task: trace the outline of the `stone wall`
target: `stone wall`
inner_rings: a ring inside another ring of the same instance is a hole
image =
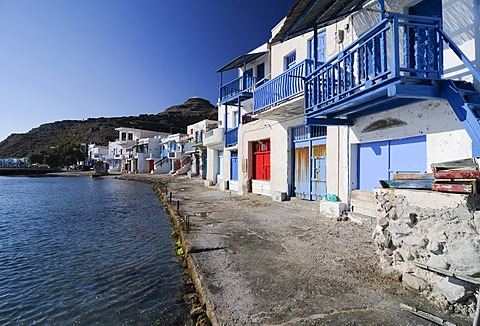
[[[375,196],[379,215],[373,237],[377,246],[382,268],[388,273],[401,278],[406,286],[418,291],[444,308],[453,312],[473,316],[476,308],[475,289],[472,285],[455,279],[441,276],[433,272],[427,271],[415,266],[412,262],[418,262],[429,266],[443,269],[461,275],[480,278],[480,195],[473,196],[416,190],[398,189],[375,189]]]

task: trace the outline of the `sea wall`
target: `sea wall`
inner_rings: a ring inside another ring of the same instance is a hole
[[[414,262],[420,263],[461,275],[472,277],[480,277],[480,196],[401,189],[375,189],[375,196],[379,215],[373,237],[378,249],[381,266],[387,273],[400,277],[406,286],[418,291],[442,307],[456,313],[473,316],[476,308],[476,300],[474,294],[474,288],[471,284],[437,274],[415,266]]]

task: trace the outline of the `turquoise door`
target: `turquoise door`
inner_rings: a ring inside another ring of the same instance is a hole
[[[233,151],[231,152],[230,165],[230,179],[235,181],[238,180],[238,153],[237,151]]]

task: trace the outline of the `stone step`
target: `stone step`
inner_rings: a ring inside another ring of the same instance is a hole
[[[348,219],[358,224],[371,226],[373,228],[375,227],[377,222],[376,218],[369,215],[366,215],[361,213],[353,212],[349,212],[348,215]]]
[[[368,202],[375,203],[375,199],[374,192],[370,191],[360,190],[352,190],[351,195],[351,199],[354,200],[352,199]]]
[[[376,210],[376,204],[373,202],[351,199],[350,205],[352,213],[353,212],[371,216],[375,218],[379,215],[378,214]]]

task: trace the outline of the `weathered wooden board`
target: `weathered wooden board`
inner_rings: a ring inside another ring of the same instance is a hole
[[[480,172],[477,170],[441,170],[434,172],[434,178],[437,179],[476,179],[480,178]]]
[[[469,158],[465,159],[446,162],[436,163],[432,163],[431,166],[432,170],[434,173],[441,170],[461,169],[468,170],[478,170],[479,165],[477,159],[475,158]]]
[[[442,192],[462,193],[465,194],[472,194],[476,193],[476,182],[468,183],[442,183],[436,182],[432,184],[432,190]]]
[[[417,180],[434,179],[434,177],[433,173],[400,173],[398,174],[393,174],[393,180]]]
[[[381,184],[383,188],[388,188],[409,189],[426,189],[430,190],[434,181],[433,179],[423,179],[425,180],[419,179],[421,180],[380,180],[380,184]]]

